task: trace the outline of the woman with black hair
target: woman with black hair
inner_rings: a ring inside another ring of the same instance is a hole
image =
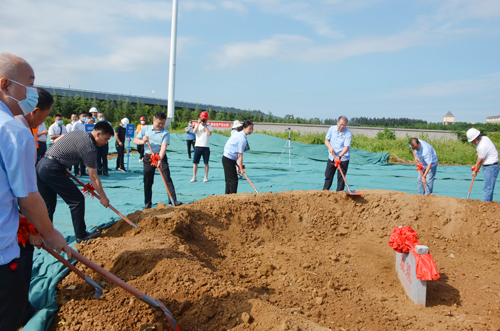
[[[226,186],[225,194],[237,193],[238,179],[236,165],[238,165],[242,174],[244,174],[243,163],[243,153],[247,144],[247,135],[250,135],[253,131],[253,122],[246,120],[241,127],[238,127],[237,132],[233,134],[225,144],[222,162],[224,170]]]

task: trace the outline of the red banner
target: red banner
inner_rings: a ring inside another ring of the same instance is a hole
[[[214,128],[231,128],[231,126],[232,122],[213,121],[212,121],[211,121],[206,122]]]

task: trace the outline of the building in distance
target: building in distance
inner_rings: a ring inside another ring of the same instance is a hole
[[[443,122],[444,125],[453,125],[455,122],[455,118],[453,114],[449,111],[444,117]]]
[[[496,124],[500,124],[500,115],[496,115],[494,116],[488,116],[486,120],[486,123]]]

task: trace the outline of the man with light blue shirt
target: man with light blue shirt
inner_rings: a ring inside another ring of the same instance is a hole
[[[352,139],[352,134],[349,129],[346,128],[348,121],[345,116],[340,116],[336,125],[330,127],[325,138],[325,144],[329,151],[329,156],[325,173],[325,181],[323,190],[330,190],[337,167],[336,163],[340,162],[340,167],[345,177],[347,174],[348,166],[350,158],[350,147]],[[345,186],[344,180],[337,170],[337,186],[336,191],[343,191]]]
[[[168,161],[166,154],[166,150],[170,140],[170,134],[164,127],[166,120],[166,115],[162,112],[157,112],[154,117],[153,125],[149,125],[143,128],[140,132],[134,139],[134,143],[137,145],[144,145],[145,153],[143,165],[145,204],[144,209],[148,209],[152,207],[152,187],[154,180],[155,169],[159,168],[162,173],[176,206],[183,204],[177,200],[175,189],[170,173]],[[151,165],[151,157],[155,154],[159,154],[159,159],[156,164]],[[146,142],[149,142],[153,151],[150,150]]]
[[[194,127],[192,122],[190,122],[188,126],[188,127],[185,128],[187,145],[188,154],[188,158],[191,159],[191,147],[192,147],[194,151],[195,146],[196,136],[194,132],[193,134],[193,129]]]
[[[419,172],[417,183],[417,193],[421,195],[427,195],[425,190],[427,187],[427,193],[432,195],[433,191],[433,185],[438,164],[438,158],[436,153],[432,146],[426,142],[422,140],[416,138],[412,138],[409,142],[410,146],[414,152],[415,161],[420,164],[425,169],[422,177],[422,171]]]
[[[30,131],[20,123],[13,118],[18,115],[27,115],[33,111],[38,101],[38,95],[34,87],[34,72],[31,66],[24,60],[11,54],[1,53],[0,58],[0,202],[0,269],[0,330],[5,331],[17,330],[19,326],[22,312],[28,300],[28,290],[24,276],[24,267],[19,258],[20,254],[18,243],[17,233],[19,226],[19,206],[24,215],[36,228],[43,237],[43,241],[49,249],[55,249],[59,252],[64,248],[67,253],[71,254],[64,238],[51,224],[45,204],[38,191],[35,171],[36,151],[36,144]],[[39,248],[42,241],[42,236],[30,236],[30,242]]]

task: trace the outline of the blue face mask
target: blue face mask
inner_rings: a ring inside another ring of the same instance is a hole
[[[145,124],[145,121],[140,121],[141,124]]]
[[[62,125],[63,124],[63,120],[58,120],[57,123],[58,125]]]
[[[103,117],[98,119],[100,120],[98,121],[104,121],[106,119]]]
[[[21,109],[22,110],[24,115],[27,115],[32,112],[38,103],[38,94],[36,88],[26,86],[16,81],[12,80],[10,80],[10,81],[18,84],[26,88],[26,98],[23,100],[18,100],[11,96],[9,96],[12,100],[18,101],[18,104]]]

